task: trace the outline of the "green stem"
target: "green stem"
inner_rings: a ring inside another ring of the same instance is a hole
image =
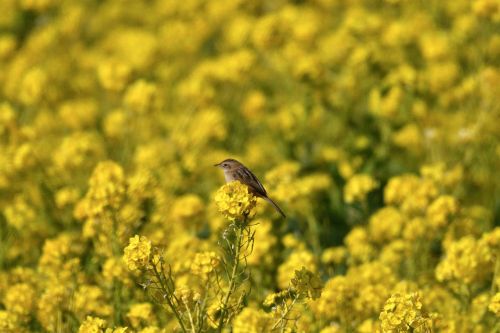
[[[121,316],[122,310],[121,303],[122,305],[121,296],[122,289],[121,282],[115,279],[114,278],[113,285],[113,291],[114,321],[115,326],[119,326],[121,323]]]
[[[320,236],[320,232],[318,224],[314,217],[310,215],[308,215],[306,220],[309,227],[309,236],[312,246],[314,254],[318,257],[321,255]]]
[[[236,288],[236,277],[238,272],[240,261],[240,253],[243,236],[243,229],[246,224],[246,216],[243,223],[237,227],[237,234],[235,248],[234,247],[233,268],[230,277],[229,282],[229,286],[226,294],[223,299],[221,306],[221,312],[219,320],[218,328],[218,332],[222,332],[223,327],[225,318],[227,314],[227,308],[230,298],[234,292]]]
[[[120,256],[121,250],[122,252],[121,247],[119,243],[118,228],[118,222],[116,218],[115,212],[111,212],[110,215],[112,226],[111,245],[113,254],[117,257]]]
[[[199,333],[202,331],[204,324],[204,319],[205,309],[208,297],[208,292],[210,285],[209,281],[208,280],[204,289],[205,291],[205,295],[201,304],[198,308],[198,320],[197,318],[198,329],[197,333]]]
[[[500,274],[500,250],[497,250],[496,256],[496,260],[494,272],[492,281],[491,290],[490,289],[491,295],[494,295],[497,290],[496,284],[496,280],[497,278]]]
[[[273,326],[271,330],[272,330],[276,329],[281,323],[281,328],[280,332],[285,332],[286,324],[286,318],[292,309],[294,305],[298,299],[298,296],[295,296],[292,302],[289,306],[288,305],[287,307],[285,302],[286,309],[282,314],[280,318]]]
[[[187,303],[185,302],[183,302],[187,312],[191,327],[191,331],[194,333],[196,332],[194,321],[192,316],[191,311]]]
[[[179,313],[172,302],[171,298],[170,297],[171,293],[167,288],[164,283],[164,282],[155,265],[153,265],[153,270],[154,274],[158,281],[160,285],[161,291],[163,292],[164,296],[167,301],[167,303],[177,319],[181,327],[181,329],[184,333],[188,333],[185,327],[182,319]]]

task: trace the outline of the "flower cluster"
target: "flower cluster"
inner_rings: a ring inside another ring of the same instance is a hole
[[[344,188],[344,198],[347,203],[352,203],[356,201],[364,201],[368,193],[373,190],[377,187],[377,183],[370,175],[360,174],[359,175],[355,175],[350,178],[346,184]]]
[[[197,253],[191,265],[191,269],[192,273],[201,277],[207,279],[210,274],[214,272],[215,269],[219,266],[220,260],[215,252],[203,252],[201,253]]]
[[[293,277],[291,281],[294,291],[299,294],[312,299],[316,299],[320,297],[322,288],[322,283],[319,277],[308,270],[304,267],[302,267],[301,270],[296,270],[294,278]]]
[[[411,293],[409,294],[393,294],[386,302],[380,316],[382,330],[385,332],[405,332],[409,331],[418,332],[425,332],[430,329],[426,325],[427,318],[423,314],[422,305],[419,293]]]
[[[124,256],[123,258],[129,270],[138,270],[146,268],[149,264],[150,259],[151,255],[151,242],[144,236],[140,236],[136,235],[130,239],[129,244],[124,250]]]
[[[238,181],[233,181],[221,187],[215,195],[215,201],[220,212],[227,218],[232,221],[236,220],[240,220],[251,214],[253,209],[256,205],[256,197],[251,193],[246,185],[241,183]]]

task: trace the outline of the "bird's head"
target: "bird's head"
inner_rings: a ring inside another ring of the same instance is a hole
[[[220,168],[224,170],[225,171],[230,171],[238,168],[242,166],[242,164],[236,160],[232,159],[226,159],[220,163],[213,165]]]

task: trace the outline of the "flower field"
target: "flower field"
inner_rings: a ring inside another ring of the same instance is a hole
[[[0,0],[0,333],[54,332],[105,333],[231,332],[238,333],[283,332],[342,333],[401,332],[500,333],[500,29],[500,0],[310,0],[300,1],[182,0]],[[230,157],[239,160],[252,170],[288,217],[282,218],[269,203],[255,197],[244,183],[225,183],[222,171],[212,165]]]

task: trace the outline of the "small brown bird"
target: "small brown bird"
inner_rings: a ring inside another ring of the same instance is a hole
[[[225,179],[227,183],[237,180],[244,184],[248,186],[250,192],[256,196],[261,198],[267,201],[272,204],[279,213],[285,218],[286,218],[285,214],[277,204],[267,196],[267,192],[261,183],[257,178],[250,170],[237,160],[233,159],[227,159],[214,165],[224,170]]]

